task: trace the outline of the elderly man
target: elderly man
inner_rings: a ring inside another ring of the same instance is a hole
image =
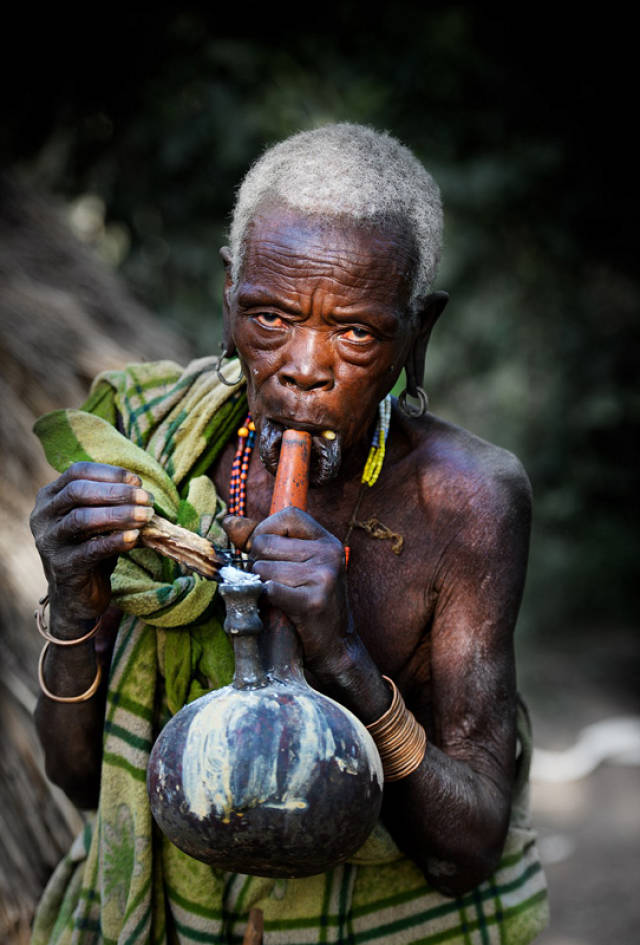
[[[514,456],[428,414],[422,383],[427,342],[447,296],[431,290],[441,245],[441,209],[437,186],[414,156],[390,136],[346,123],[296,135],[267,151],[248,173],[237,196],[229,247],[221,251],[226,271],[224,298],[225,354],[240,359],[222,367],[205,358],[181,372],[174,364],[142,365],[98,379],[85,409],[44,419],[37,431],[61,476],[39,494],[31,523],[49,584],[49,643],[40,667],[42,694],[36,717],[50,775],[78,805],[99,810],[51,881],[35,923],[34,942],[239,942],[251,906],[264,914],[265,942],[529,942],[546,923],[545,888],[525,810],[530,735],[516,693],[512,636],[523,587],[529,541],[530,493],[526,477]],[[153,831],[144,788],[144,764],[163,718],[200,692],[226,681],[228,657],[216,620],[215,585],[172,571],[135,545],[154,507],[204,534],[220,538],[221,499],[230,505],[222,526],[236,546],[249,549],[254,571],[266,582],[265,597],[295,623],[311,683],[353,711],[375,734],[393,699],[403,734],[403,758],[379,740],[387,774],[381,823],[356,857],[325,875],[285,881],[221,873],[187,857]],[[268,514],[282,432],[287,426],[310,431],[313,445],[308,509]],[[389,393],[404,367],[408,387],[397,403]]]

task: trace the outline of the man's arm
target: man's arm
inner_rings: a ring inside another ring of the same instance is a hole
[[[463,528],[453,537],[443,556],[436,581],[438,599],[431,634],[431,672],[432,722],[427,731],[429,741],[422,765],[409,779],[385,786],[385,819],[401,848],[420,864],[432,884],[450,895],[467,891],[488,877],[498,864],[508,827],[515,758],[516,689],[513,632],[522,593],[528,553],[530,521],[530,496],[528,483],[518,464],[507,474],[480,486],[470,499]]]
[[[103,618],[100,630],[94,639],[86,643],[63,649],[52,646],[48,650],[44,673],[49,688],[57,695],[72,696],[87,689],[95,678],[98,664],[101,670],[100,686],[94,696],[85,701],[67,704],[54,701],[41,692],[37,701],[34,717],[37,733],[45,754],[45,770],[48,778],[65,792],[71,801],[80,809],[94,809],[97,805],[100,783],[100,767],[102,752],[102,737],[109,669],[115,635],[121,614],[116,608],[110,608]],[[56,617],[55,605],[51,610],[50,629],[55,637],[73,639],[89,628],[86,622],[73,621],[65,625],[62,619]]]
[[[50,603],[50,633],[57,639],[74,640],[84,635],[108,608],[111,594],[110,575],[119,553],[128,551],[135,545],[139,528],[152,514],[151,497],[141,487],[139,477],[121,468],[92,463],[76,463],[61,476],[39,492],[30,523],[47,578]],[[97,802],[107,673],[103,670],[103,681],[97,693],[85,702],[62,703],[40,694],[34,720],[44,750],[47,775],[81,808],[94,807]],[[117,626],[118,614],[112,610],[104,620],[102,634],[86,642],[71,646],[49,645],[43,667],[43,677],[50,692],[59,697],[72,697],[85,691],[95,679],[99,660],[106,671],[110,657],[110,646]]]

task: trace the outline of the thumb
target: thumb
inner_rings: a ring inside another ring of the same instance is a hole
[[[250,551],[251,547],[251,537],[258,523],[254,520],[245,517],[228,514],[223,518],[221,523],[224,530],[232,543],[241,551]]]

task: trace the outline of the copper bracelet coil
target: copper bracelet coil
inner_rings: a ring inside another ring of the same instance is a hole
[[[404,778],[417,769],[423,760],[426,749],[426,732],[406,706],[394,682],[387,676],[382,676],[392,689],[392,701],[388,710],[376,721],[366,726],[375,741],[383,766],[385,781],[395,781]]]

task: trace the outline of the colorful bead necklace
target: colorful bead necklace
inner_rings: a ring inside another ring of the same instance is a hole
[[[255,426],[249,413],[244,424],[237,430],[238,444],[231,471],[229,490],[228,512],[233,515],[246,516],[246,494],[249,463],[255,440]]]
[[[381,471],[386,451],[386,443],[390,426],[391,410],[391,395],[389,394],[380,402],[378,410],[379,416],[367,460],[361,478],[361,482],[371,487],[375,484]]]

